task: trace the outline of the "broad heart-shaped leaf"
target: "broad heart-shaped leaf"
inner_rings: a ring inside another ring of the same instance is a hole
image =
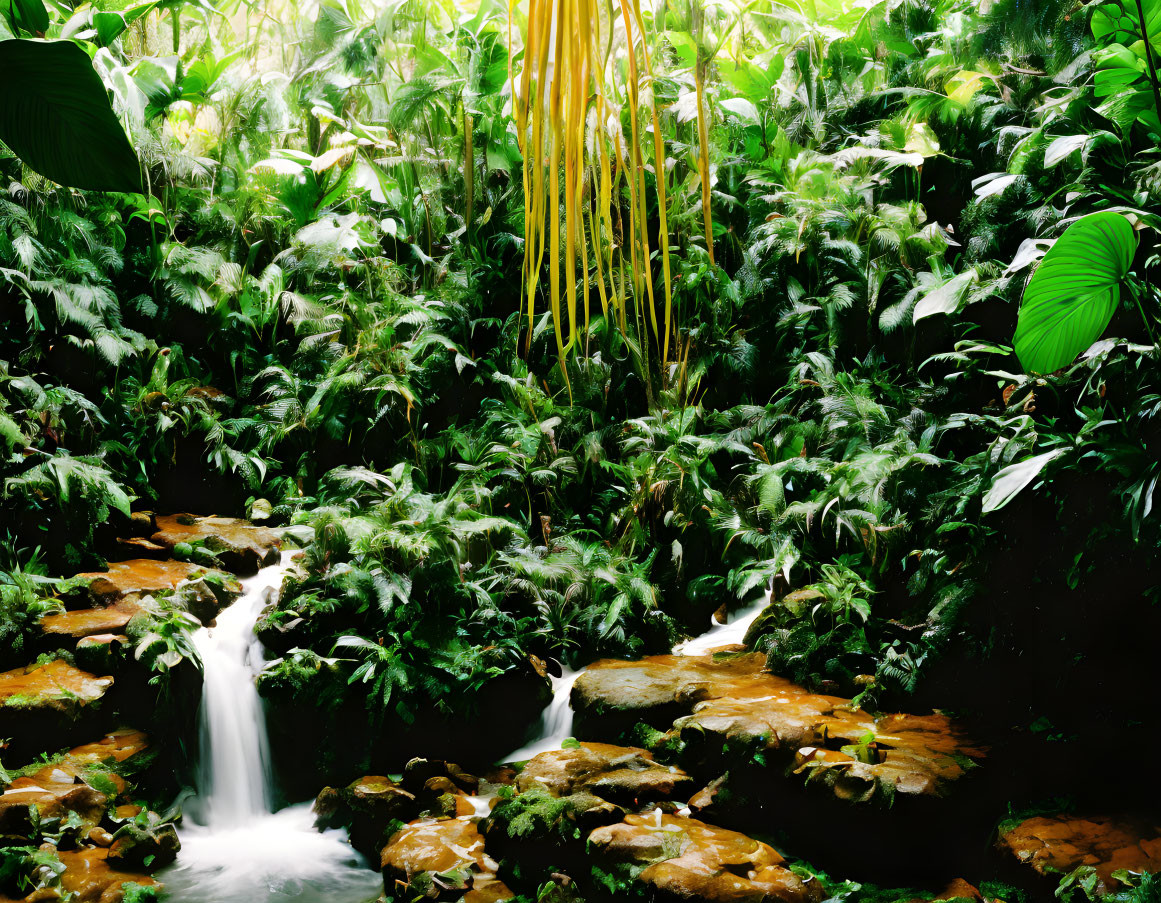
[[[60,184],[82,189],[139,192],[141,187],[139,162],[110,104],[105,89],[88,56],[72,41],[46,42],[31,40],[11,40],[0,43],[0,85],[19,86],[17,90],[0,90],[0,139],[31,168]]]
[[[1135,231],[1123,216],[1108,211],[1084,216],[1072,224],[1047,253],[1025,289],[1014,340],[1016,354],[1027,372],[1049,373],[1066,365],[1095,341],[1107,326],[1119,302],[1121,281],[1129,271],[1137,244]]]

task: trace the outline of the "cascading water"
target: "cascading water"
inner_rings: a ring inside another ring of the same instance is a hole
[[[551,677],[553,698],[542,714],[535,740],[506,757],[505,761],[517,762],[529,759],[542,752],[559,749],[563,740],[571,736],[573,720],[573,712],[570,705],[570,691],[583,670],[564,669],[560,677]]]
[[[729,615],[725,624],[713,621],[709,630],[699,636],[691,638],[674,647],[674,653],[682,655],[706,655],[712,649],[723,646],[743,643],[746,634],[750,626],[770,603],[771,594],[768,590],[765,594],[752,604]]]
[[[559,749],[562,741],[571,736],[573,727],[573,713],[570,703],[571,691],[579,676],[584,672],[583,668],[579,670],[565,669],[560,677],[552,678],[553,699],[543,712],[535,739],[502,759],[508,762],[524,761],[542,752]],[[750,626],[770,603],[773,589],[769,588],[757,601],[729,616],[725,625],[713,621],[709,630],[674,647],[674,654],[691,656],[708,654],[711,649],[723,646],[742,643]]]
[[[382,878],[367,868],[341,831],[316,832],[309,803],[273,812],[267,732],[261,700],[255,686],[255,677],[262,664],[262,650],[253,630],[262,609],[278,588],[289,565],[289,553],[284,553],[281,563],[264,569],[243,583],[243,595],[219,615],[213,627],[200,629],[193,638],[204,666],[204,689],[200,715],[202,756],[197,797],[189,804],[187,820],[181,831],[182,849],[176,864],[162,876],[171,900],[181,903],[260,903],[294,899],[306,903],[364,903],[379,896]]]

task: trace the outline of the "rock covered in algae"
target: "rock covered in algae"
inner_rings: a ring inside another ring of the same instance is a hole
[[[773,754],[778,765],[792,764],[799,774],[830,787],[835,796],[856,801],[877,798],[879,789],[914,796],[943,796],[987,752],[971,742],[955,723],[943,714],[874,716],[851,707],[847,699],[814,693],[764,670],[765,656],[747,653],[716,660],[710,656],[653,656],[639,661],[599,660],[576,680],[571,701],[584,732],[624,730],[641,721],[679,737],[696,757],[713,758],[727,747]]]
[[[658,813],[627,816],[622,823],[596,828],[588,838],[588,850],[598,860],[614,866],[628,866],[633,879],[650,891],[653,899],[673,901],[700,900],[710,903],[806,903],[821,900],[824,892],[818,882],[801,878],[786,866],[782,856],[771,847],[744,834],[712,826],[695,819]]]
[[[1123,869],[1134,872],[1161,872],[1161,825],[1151,821],[1105,815],[1056,814],[1029,818],[1001,833],[997,846],[1041,875],[1066,874],[1081,866],[1093,867],[1098,877],[1097,892],[1103,894],[1119,886],[1113,874]]]
[[[514,895],[496,876],[498,865],[485,851],[484,839],[477,828],[477,820],[469,815],[440,820],[421,820],[407,825],[395,834],[381,852],[380,862],[388,895],[402,890],[412,897],[423,896],[434,898],[461,898],[466,903],[486,903],[511,899]]]
[[[281,539],[277,532],[240,519],[212,516],[200,517],[183,514],[156,516],[157,531],[151,537],[152,543],[173,551],[180,543],[201,544],[212,552],[228,569],[241,574],[254,574],[261,566],[277,563]]]
[[[540,753],[527,763],[517,779],[517,788],[523,791],[539,786],[557,798],[584,790],[613,802],[626,804],[687,798],[695,788],[693,778],[680,768],[660,764],[654,761],[652,754],[642,749],[590,742],[583,742],[574,747]]]

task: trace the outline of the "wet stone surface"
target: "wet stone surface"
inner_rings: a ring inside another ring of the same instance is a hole
[[[1122,869],[1134,872],[1161,872],[1161,825],[1155,822],[1114,816],[1061,814],[1029,818],[1001,834],[996,846],[1040,875],[1052,877],[1054,873],[1068,873],[1081,866],[1093,867],[1099,879],[1098,891],[1103,893],[1121,887],[1112,874]]]
[[[173,589],[184,580],[198,577],[215,571],[192,563],[173,560],[133,559],[125,561],[110,563],[106,571],[81,573],[77,578],[88,582],[88,594],[92,604],[108,606],[127,596],[143,596]],[[225,578],[234,593],[240,592],[240,586],[231,578]]]
[[[180,543],[201,544],[215,554],[228,569],[240,574],[252,574],[262,566],[277,563],[280,544],[279,534],[271,529],[254,525],[245,520],[212,516],[199,517],[186,514],[159,515],[155,518],[157,530],[150,539],[152,543],[172,552]]]
[[[634,879],[649,889],[656,900],[703,900],[712,903],[792,903],[821,900],[824,892],[817,882],[803,880],[787,867],[781,855],[770,846],[740,833],[708,825],[698,820],[658,812],[644,815],[628,815],[623,823],[596,828],[588,838],[588,850],[598,860],[608,864],[640,868]]]
[[[394,835],[381,853],[380,862],[388,895],[401,892],[416,896],[423,895],[445,899],[461,898],[468,903],[484,903],[509,899],[514,895],[496,876],[498,865],[485,851],[484,839],[477,827],[477,818],[468,815],[440,820],[422,820],[411,823]]]
[[[810,692],[785,679],[763,671],[765,659],[761,654],[742,654],[716,660],[710,656],[654,656],[635,662],[604,660],[593,664],[577,681],[571,698],[583,736],[625,730],[640,721],[670,732],[670,738],[683,740],[689,756],[719,757],[725,747],[782,754],[771,758],[779,767],[788,764],[805,780],[826,786],[836,797],[856,802],[878,798],[881,790],[916,796],[942,796],[987,754],[945,716],[892,714],[877,718],[849,706],[850,700]]]
[[[654,761],[652,754],[644,750],[601,743],[583,742],[576,747],[541,753],[527,763],[517,779],[517,787],[521,792],[538,786],[557,798],[584,790],[615,803],[632,804],[638,802],[685,799],[696,789],[694,779],[680,768],[660,764]]]
[[[53,711],[67,717],[74,717],[84,708],[101,699],[113,685],[113,677],[97,676],[81,670],[59,658],[42,665],[34,665],[0,673],[0,719],[19,711]]]

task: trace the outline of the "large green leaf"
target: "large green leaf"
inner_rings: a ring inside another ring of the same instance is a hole
[[[73,42],[46,42],[31,40],[0,41],[0,84],[21,86],[19,90],[0,91],[0,139],[31,168],[62,185],[93,190],[140,191],[140,171],[137,157],[113,111],[103,85],[87,55]]]
[[[42,0],[0,0],[0,14],[15,27],[35,35],[43,35],[49,28],[49,15]]]
[[[1137,244],[1136,232],[1123,216],[1108,211],[1085,216],[1073,223],[1045,256],[1025,290],[1014,341],[1015,352],[1027,372],[1049,373],[1066,365],[1095,341],[1107,326],[1118,304],[1121,281],[1129,271]]]

